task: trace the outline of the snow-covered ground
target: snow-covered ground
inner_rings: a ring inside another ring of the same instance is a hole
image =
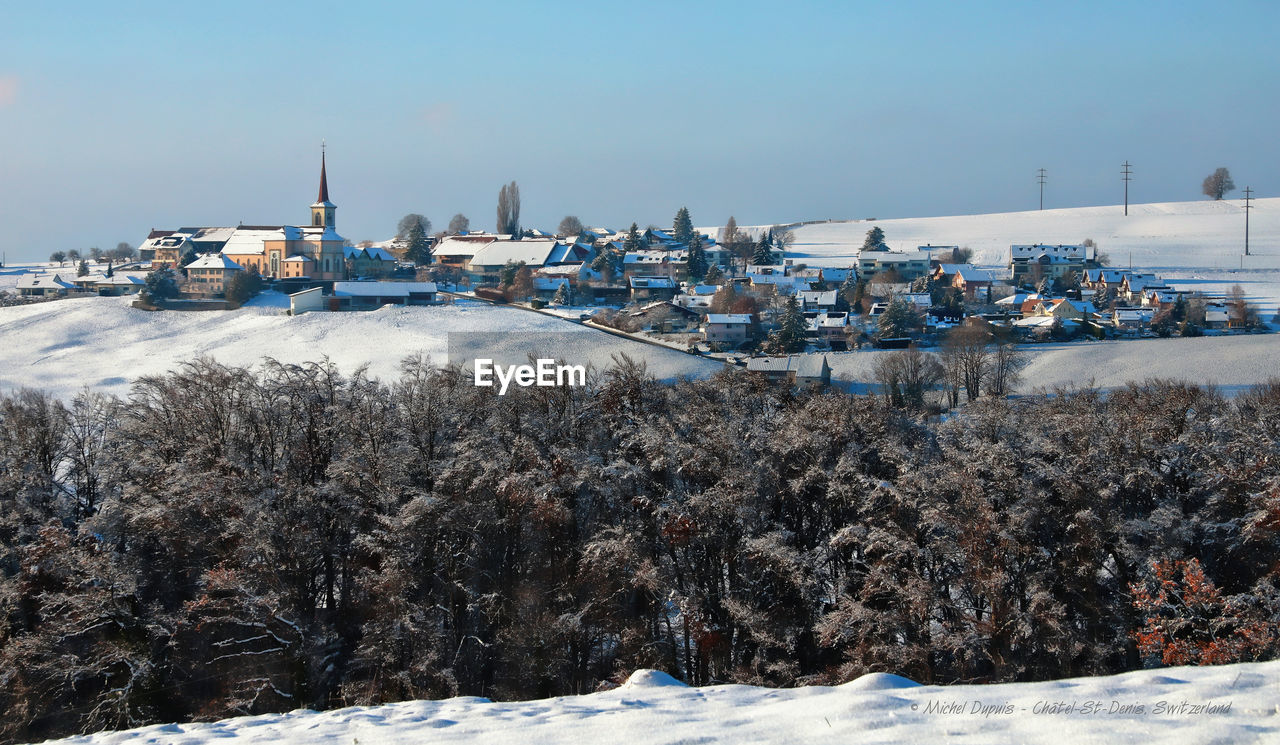
[[[1259,334],[1192,338],[1142,339],[1023,345],[1029,361],[1017,390],[1024,393],[1043,388],[1093,386],[1103,389],[1112,389],[1150,378],[1178,379],[1203,384],[1212,384],[1229,394],[1280,376],[1280,334]],[[874,364],[877,357],[888,351],[866,350],[828,355],[833,378],[845,381],[853,392],[866,392],[869,381],[874,381]]]
[[[68,299],[0,309],[0,391],[35,386],[68,398],[86,386],[125,396],[134,377],[162,373],[198,356],[207,355],[227,364],[255,365],[266,355],[284,362],[316,361],[326,356],[348,374],[365,363],[376,378],[396,378],[400,359],[419,351],[442,364],[446,361],[449,332],[504,332],[512,349],[517,349],[533,335],[553,331],[559,347],[550,351],[568,363],[607,367],[614,353],[625,352],[646,362],[651,373],[662,379],[711,375],[721,364],[640,344],[538,313],[474,303],[430,307],[386,308],[370,312],[311,313],[293,318],[283,314],[282,295],[266,292],[247,307],[234,311],[204,312],[148,312],[131,308],[132,297]]]
[[[110,745],[240,743],[402,745],[422,743],[577,743],[641,745],[663,743],[798,743],[967,743],[975,745],[1090,743],[1145,745],[1152,743],[1280,743],[1280,661],[1199,668],[1172,668],[1050,682],[938,687],[918,685],[896,675],[872,674],[838,687],[813,687],[779,690],[736,685],[688,688],[661,672],[637,671],[622,687],[599,694],[500,704],[477,698],[406,702],[382,706],[238,718],[212,723],[152,726],[124,732],[75,737],[56,742]]]
[[[1280,198],[1255,199],[1250,222],[1251,256],[1242,258],[1244,243],[1244,208],[1240,199],[1130,205],[1127,218],[1120,205],[977,215],[850,221],[800,225],[793,229],[796,239],[786,258],[816,266],[847,266],[863,243],[867,231],[878,225],[884,232],[887,245],[895,251],[915,252],[920,245],[959,245],[974,249],[973,264],[1007,266],[1010,244],[1077,244],[1092,238],[1102,252],[1110,256],[1113,266],[1143,268],[1280,269]]]

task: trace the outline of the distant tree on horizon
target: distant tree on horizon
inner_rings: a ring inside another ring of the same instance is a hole
[[[691,245],[694,235],[694,230],[688,208],[682,206],[678,211],[673,221],[673,236],[676,241],[687,246]]]
[[[429,234],[431,229],[431,221],[423,215],[418,213],[409,213],[400,219],[397,226],[395,237],[400,240],[408,238],[410,232],[416,225],[421,227],[424,234]]]
[[[557,231],[559,235],[566,237],[577,237],[583,232],[584,228],[583,224],[577,216],[573,215],[566,215],[560,222]]]
[[[51,253],[49,259],[50,262],[57,262],[60,266],[64,264],[67,259],[67,255],[66,252],[58,250]]]
[[[470,220],[463,213],[456,213],[450,220],[448,225],[447,232],[450,235],[456,235],[468,231],[470,227]]]
[[[521,199],[518,184],[514,180],[509,184],[502,186],[499,193],[497,208],[497,218],[496,229],[499,234],[509,234],[514,237],[520,235],[520,217]]]
[[[1230,175],[1229,170],[1225,167],[1219,167],[1210,175],[1205,178],[1202,185],[1202,192],[1207,196],[1211,197],[1216,200],[1221,200],[1228,192],[1233,191],[1236,187]]]

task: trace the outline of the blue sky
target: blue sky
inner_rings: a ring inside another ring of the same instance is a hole
[[[422,211],[441,229],[456,211],[492,230],[498,188],[519,181],[526,226],[553,228],[566,213],[599,225],[664,224],[685,204],[699,225],[833,218],[918,216],[1035,209],[1035,169],[1048,168],[1047,207],[1119,203],[1121,162],[1135,163],[1132,202],[1198,199],[1202,177],[1221,165],[1263,197],[1276,195],[1280,156],[1280,67],[1273,49],[1280,5],[1266,2],[1068,3],[766,3],[270,2],[125,2],[26,3],[6,9],[0,29],[0,247],[13,259],[46,257],[52,250],[139,242],[153,226],[304,223],[316,187],[320,140],[328,140],[330,184],[341,233],[354,240],[388,238],[401,214]]]

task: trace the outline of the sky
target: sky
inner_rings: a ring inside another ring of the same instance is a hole
[[[1280,62],[1273,49],[1280,5],[1272,2],[749,2],[251,2],[11,3],[0,20],[0,248],[12,261],[45,259],[51,251],[140,242],[153,227],[305,223],[316,192],[322,139],[327,143],[329,184],[339,232],[351,240],[385,240],[405,213],[424,213],[439,230],[459,211],[477,228],[493,230],[498,188],[514,179],[521,186],[523,226],[553,229],[567,213],[596,226],[669,225],[678,207],[688,206],[697,225],[778,223],[812,219],[884,218],[1013,211],[1038,208],[1037,168],[1046,168],[1045,208],[1120,203],[1122,161],[1133,162],[1132,203],[1194,200],[1204,177],[1221,165],[1258,196],[1280,196]]]

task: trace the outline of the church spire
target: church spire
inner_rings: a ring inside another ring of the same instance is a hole
[[[329,200],[325,162],[325,145],[322,140],[322,166],[320,178],[319,192],[317,200],[318,203],[328,202]]]
[[[335,223],[335,214],[336,206],[330,201],[328,192],[326,166],[326,156],[324,143],[322,141],[322,163],[318,196],[316,203],[311,206],[311,227],[333,228]]]

